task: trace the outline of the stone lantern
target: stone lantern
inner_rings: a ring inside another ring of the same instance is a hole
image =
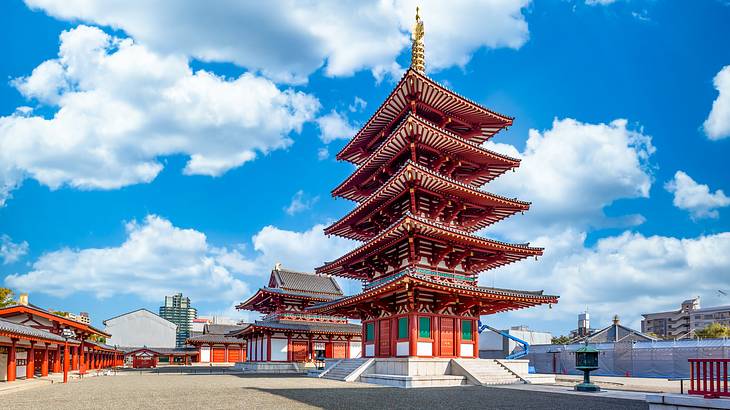
[[[599,350],[589,346],[586,338],[585,345],[577,350],[575,351],[576,363],[576,369],[580,370],[584,372],[584,377],[583,382],[575,386],[575,391],[590,392],[596,392],[600,391],[600,388],[594,384],[590,382],[590,371],[595,370],[599,368],[598,361]]]

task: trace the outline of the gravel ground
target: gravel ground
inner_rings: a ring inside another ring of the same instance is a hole
[[[638,401],[537,392],[472,386],[444,388],[400,389],[301,377],[252,376],[234,375],[157,375],[121,374],[123,375],[90,378],[65,385],[57,384],[4,394],[0,398],[1,409],[140,409],[144,408],[175,409],[220,409],[243,408],[281,409],[300,408],[349,409],[361,408],[374,409],[462,409],[466,408],[493,409],[648,409],[646,403]]]

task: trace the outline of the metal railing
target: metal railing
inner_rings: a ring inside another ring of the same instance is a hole
[[[696,359],[688,359],[690,366],[690,388],[687,394],[694,395],[702,395],[707,398],[730,397],[730,391],[728,388],[728,366],[730,359],[722,358],[701,358]]]

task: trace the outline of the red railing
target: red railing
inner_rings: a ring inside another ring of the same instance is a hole
[[[718,358],[705,358],[701,359],[688,359],[690,366],[690,388],[687,394],[702,395],[708,398],[718,398],[722,396],[730,397],[730,391],[728,388],[728,367],[730,363],[730,359]]]

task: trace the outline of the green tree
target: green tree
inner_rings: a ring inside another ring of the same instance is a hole
[[[552,337],[551,342],[553,344],[560,344],[562,345],[569,344],[571,339],[570,338],[570,337],[563,335],[556,337]]]
[[[1,288],[0,286],[0,308],[3,308],[12,305],[16,303],[12,296],[14,296],[12,290],[11,290],[7,288]]]
[[[712,323],[703,329],[695,331],[695,335],[700,338],[717,338],[730,337],[730,327],[723,325],[719,323]]]

